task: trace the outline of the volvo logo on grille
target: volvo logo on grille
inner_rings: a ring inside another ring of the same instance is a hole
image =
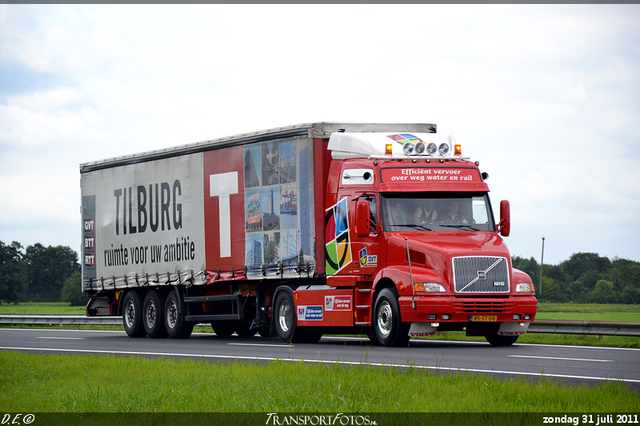
[[[503,281],[494,281],[493,285],[496,287],[505,287],[506,285],[507,284]]]
[[[480,280],[486,280],[486,271],[477,271],[477,279]]]

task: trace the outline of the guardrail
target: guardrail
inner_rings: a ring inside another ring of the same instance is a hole
[[[612,322],[586,321],[542,320],[537,320],[530,324],[528,332],[535,333],[574,334],[599,335],[640,336],[640,323]],[[0,315],[0,324],[19,324],[62,325],[118,325],[122,324],[122,317],[118,316],[99,316],[89,317],[82,315]]]
[[[530,326],[528,332],[537,333],[572,334],[603,335],[636,336],[640,336],[640,323],[614,322],[588,321],[547,320],[535,320]]]
[[[4,324],[53,325],[117,325],[122,324],[122,316],[98,316],[88,317],[84,315],[0,315],[0,324]]]

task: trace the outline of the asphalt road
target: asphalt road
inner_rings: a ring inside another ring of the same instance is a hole
[[[344,337],[325,337],[317,344],[284,344],[273,338],[240,338],[236,336],[221,338],[211,333],[195,333],[187,340],[130,338],[122,331],[20,329],[0,328],[0,349],[20,351],[30,353],[135,355],[149,357],[193,358],[215,362],[233,360],[265,362],[276,360],[304,361],[353,365],[365,364],[380,367],[407,367],[430,370],[438,375],[459,371],[489,375],[499,378],[521,377],[534,382],[544,376],[571,385],[583,384],[593,386],[608,380],[620,380],[633,390],[640,391],[640,349],[530,344],[515,344],[509,347],[493,347],[483,342],[439,341],[411,340],[409,348],[390,348],[368,345],[368,339]]]

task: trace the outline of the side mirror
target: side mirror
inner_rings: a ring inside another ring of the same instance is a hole
[[[510,205],[508,200],[502,200],[500,204],[500,221],[498,227],[499,233],[503,236],[509,236],[510,232]]]
[[[370,207],[369,201],[361,199],[357,201],[356,208],[356,224],[355,222],[356,233],[358,237],[365,237],[370,235],[369,227]]]

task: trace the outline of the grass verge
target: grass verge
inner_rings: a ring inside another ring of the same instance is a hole
[[[640,411],[640,396],[619,382],[606,383],[594,387],[568,386],[544,379],[534,384],[523,379],[499,380],[481,375],[459,373],[439,375],[417,368],[387,368],[331,366],[280,361],[262,365],[250,363],[211,363],[193,360],[149,359],[136,357],[35,355],[0,350],[0,389],[0,410],[7,412],[291,412],[566,412],[600,413]]]

